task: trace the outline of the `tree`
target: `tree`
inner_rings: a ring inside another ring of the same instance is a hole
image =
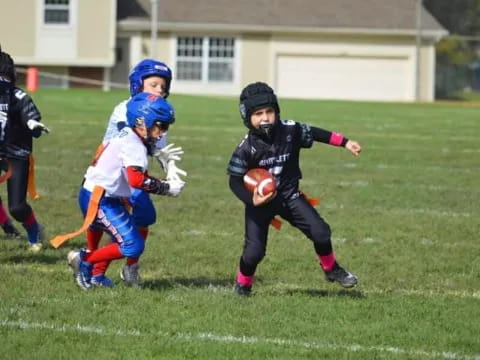
[[[452,34],[472,36],[480,35],[480,0],[423,0],[424,7]]]

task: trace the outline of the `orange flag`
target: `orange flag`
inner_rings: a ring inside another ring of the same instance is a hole
[[[104,189],[99,186],[95,186],[92,193],[88,206],[87,212],[82,225],[77,231],[63,235],[59,235],[50,240],[51,245],[55,248],[60,247],[63,243],[72,238],[79,235],[83,232],[93,223],[95,219],[97,214],[100,201],[104,193]]]

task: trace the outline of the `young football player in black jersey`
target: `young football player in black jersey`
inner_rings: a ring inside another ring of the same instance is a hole
[[[328,281],[338,283],[347,289],[357,284],[357,277],[343,268],[337,262],[332,248],[330,227],[299,190],[299,181],[302,177],[299,165],[299,156],[301,148],[310,148],[314,141],[344,147],[357,157],[362,149],[357,142],[350,140],[337,133],[289,120],[280,120],[280,109],[275,93],[266,83],[256,82],[245,87],[240,96],[240,114],[249,132],[235,150],[228,164],[229,184],[232,191],[245,205],[245,237],[243,251],[240,260],[235,289],[237,295],[250,296],[255,273],[257,266],[265,256],[269,224],[277,214],[303,232],[312,242],[322,268]],[[264,168],[274,176],[277,184],[277,191],[262,197],[256,190],[252,195],[243,184],[243,176],[251,168]]]
[[[3,52],[0,47],[0,151],[1,167],[6,173],[2,177],[4,182],[8,178],[7,182],[8,204],[9,211],[13,218],[22,224],[28,234],[29,249],[34,252],[39,251],[42,246],[41,241],[43,237],[43,228],[37,221],[32,209],[26,200],[29,172],[29,162],[32,149],[32,137],[38,138],[43,131],[48,132],[47,128],[40,122],[41,116],[31,97],[21,89],[15,86],[16,76],[14,61],[8,53]],[[0,223],[5,230],[18,234],[17,230],[8,227],[8,217],[2,205],[0,209]]]

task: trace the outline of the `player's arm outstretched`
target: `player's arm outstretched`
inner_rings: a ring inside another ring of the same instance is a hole
[[[360,144],[354,140],[350,140],[341,134],[337,132],[333,132],[323,129],[315,127],[311,127],[311,134],[314,141],[325,143],[334,146],[343,147],[349,151],[355,156],[359,155],[362,149]]]

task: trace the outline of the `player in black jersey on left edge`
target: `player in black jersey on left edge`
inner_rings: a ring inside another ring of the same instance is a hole
[[[237,295],[250,296],[257,266],[265,256],[269,224],[277,214],[304,233],[312,242],[320,264],[328,281],[337,283],[346,288],[354,287],[357,283],[357,277],[343,268],[336,260],[332,247],[330,227],[299,190],[299,181],[302,177],[299,165],[299,156],[301,148],[310,148],[315,141],[345,148],[357,157],[362,147],[355,141],[350,140],[340,134],[289,120],[280,120],[280,109],[275,93],[266,83],[256,82],[245,87],[240,96],[240,114],[249,132],[234,151],[228,165],[229,184],[232,191],[245,205],[245,237],[243,251],[240,260],[235,289]],[[252,196],[243,183],[243,176],[251,168],[265,168],[275,177],[277,184],[277,192],[266,196],[260,196],[256,190]]]
[[[26,201],[29,173],[30,157],[32,150],[32,137],[38,138],[44,132],[49,132],[48,128],[41,122],[41,115],[30,96],[21,89],[15,86],[16,76],[14,61],[8,53],[2,51],[0,46],[0,159],[2,174],[2,181],[7,180],[8,206],[11,216],[23,225],[27,233],[30,251],[37,252],[41,249],[44,236],[42,226],[38,223],[31,207]],[[7,236],[17,237],[20,235],[18,231],[11,223],[0,199],[0,224]]]

